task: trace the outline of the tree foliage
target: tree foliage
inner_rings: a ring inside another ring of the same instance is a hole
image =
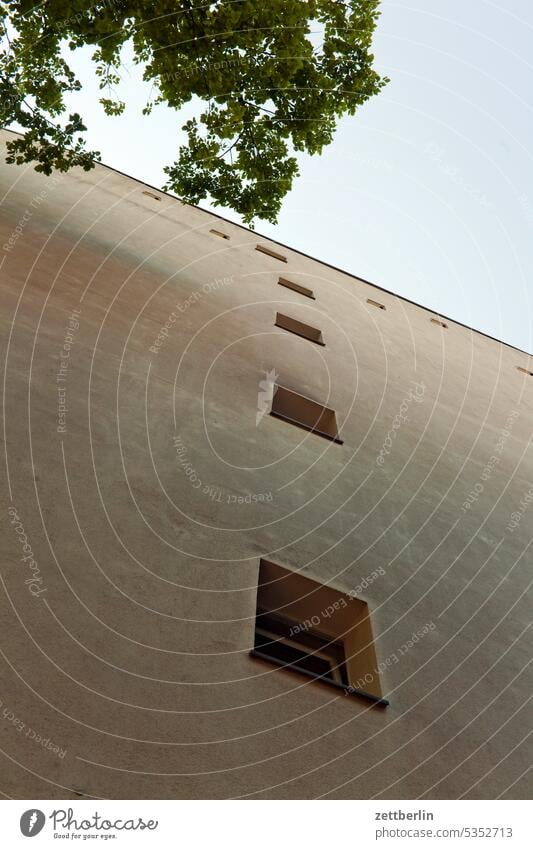
[[[89,170],[100,155],[86,148],[83,118],[78,114],[66,114],[65,95],[82,87],[68,61],[71,51],[90,46],[101,93],[100,102],[108,116],[121,114],[125,107],[116,92],[125,48],[129,45],[155,93],[143,111],[147,114],[160,102],[178,110],[192,100],[197,112],[183,127],[188,141],[178,149],[176,162],[166,167],[167,187],[192,204],[208,197],[216,204],[232,207],[249,223],[256,217],[274,221],[298,171],[295,152],[320,153],[332,140],[339,117],[352,114],[387,82],[374,69],[371,42],[379,14],[379,0],[216,0],[209,2],[182,0],[44,0],[16,0],[0,4],[0,23],[4,29],[0,44],[0,126],[19,125],[25,130],[24,136],[8,142],[8,160],[16,163],[34,162],[36,169],[47,174],[77,165]]]

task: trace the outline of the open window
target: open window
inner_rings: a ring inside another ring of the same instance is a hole
[[[267,245],[261,244],[257,244],[255,249],[259,252],[285,263],[287,263],[287,257],[275,251]]]
[[[386,306],[382,303],[368,297],[366,302],[370,305],[382,310],[386,310]]]
[[[162,197],[152,192],[147,190],[143,190],[142,193],[145,196],[149,197],[154,200],[161,203]]]
[[[339,438],[335,411],[307,397],[279,385],[274,384],[272,403],[270,414],[275,417],[312,432],[318,435],[331,440],[339,444],[343,444],[343,440]]]
[[[298,320],[278,312],[277,311],[276,316],[275,326],[279,327],[287,331],[311,341],[317,344],[324,346],[325,344],[320,330]]]
[[[315,296],[312,290],[299,284],[293,282],[285,278],[280,277],[278,280],[278,284],[295,292],[306,297],[316,300]]]
[[[261,559],[258,586],[253,656],[342,690],[347,694],[361,696],[381,705],[389,704],[382,694],[368,608],[365,602],[266,560]]]

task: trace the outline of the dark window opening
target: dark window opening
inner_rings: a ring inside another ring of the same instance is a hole
[[[256,245],[256,251],[260,252],[271,257],[276,259],[282,262],[287,263],[287,258],[281,254],[278,253],[268,247],[264,245]]]
[[[349,686],[343,645],[300,628],[297,623],[283,617],[258,610],[257,615],[254,647],[256,652],[266,659],[286,665],[316,677],[324,678],[345,686]]]
[[[275,384],[270,414],[309,431],[340,444],[344,443],[339,437],[335,411],[284,387]]]
[[[378,660],[376,656],[368,606],[365,602],[329,585],[323,585],[299,572],[293,572],[265,559],[260,560],[252,656],[289,672],[295,672],[341,691],[346,695],[363,697],[380,706],[385,706],[389,703],[382,695]]]
[[[312,290],[308,288],[301,285],[295,283],[284,278],[278,278],[278,284],[282,286],[298,293],[306,297],[316,300],[315,296]]]
[[[367,298],[367,303],[382,310],[386,310],[386,309],[385,305],[381,303],[369,298],[368,300]]]
[[[301,337],[323,346],[325,344],[322,337],[322,331],[307,324],[278,312],[276,316],[275,326],[279,327]]]
[[[159,202],[161,201],[161,197],[149,191],[145,190],[141,193],[144,195],[151,198],[152,199]]]
[[[215,229],[211,228],[209,232],[214,235],[221,238],[228,240],[230,237],[226,234],[222,232]]]

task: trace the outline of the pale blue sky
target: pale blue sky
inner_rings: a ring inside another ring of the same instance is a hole
[[[532,177],[533,3],[529,0],[506,0],[503,4],[489,0],[383,0],[381,18],[375,40],[376,67],[391,78],[391,84],[354,117],[342,121],[335,140],[322,157],[301,157],[301,176],[285,202],[277,227],[258,221],[256,230],[523,349],[533,352],[533,202]],[[161,107],[148,119],[140,115],[148,90],[133,67],[123,92],[130,105],[125,117],[107,119],[87,91],[95,91],[94,74],[81,72],[86,90],[77,106],[88,119],[90,145],[101,150],[103,162],[157,186],[164,185],[163,165],[174,161],[184,117]],[[218,208],[219,214],[239,221],[229,210]]]

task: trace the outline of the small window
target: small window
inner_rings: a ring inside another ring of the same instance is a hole
[[[211,228],[209,232],[214,235],[223,239],[228,240],[231,238],[226,234],[222,232],[215,229]]]
[[[343,690],[348,695],[363,696],[383,706],[388,704],[382,693],[368,607],[365,602],[261,558],[259,573],[254,640],[252,656]]]
[[[320,678],[348,687],[349,683],[347,675],[344,645],[328,639],[310,631],[299,632],[298,624],[292,620],[258,608],[254,642],[254,649],[264,657],[284,665],[288,665],[313,677]]]
[[[146,190],[142,192],[142,194],[154,200],[159,202],[161,201],[161,197],[149,191]]]
[[[288,280],[284,278],[279,278],[278,284],[294,291],[300,294],[312,299],[316,299],[312,290]]]
[[[533,371],[531,371],[524,367],[520,366],[517,367],[518,371],[533,377]]]
[[[271,249],[267,246],[258,244],[256,246],[256,250],[264,254],[274,258],[282,262],[287,263],[287,258]]]
[[[323,346],[325,344],[320,330],[295,319],[278,312],[276,315],[275,327],[276,326]]]
[[[274,385],[272,404],[270,415],[283,420],[340,444],[344,442],[339,438],[335,411],[284,387],[278,385]]]
[[[373,306],[382,310],[386,310],[386,306],[383,304],[374,300],[369,298],[368,300],[367,298],[367,303]]]
[[[435,324],[445,329],[448,329],[448,325],[444,322],[439,319],[435,318],[431,318],[431,323]]]

